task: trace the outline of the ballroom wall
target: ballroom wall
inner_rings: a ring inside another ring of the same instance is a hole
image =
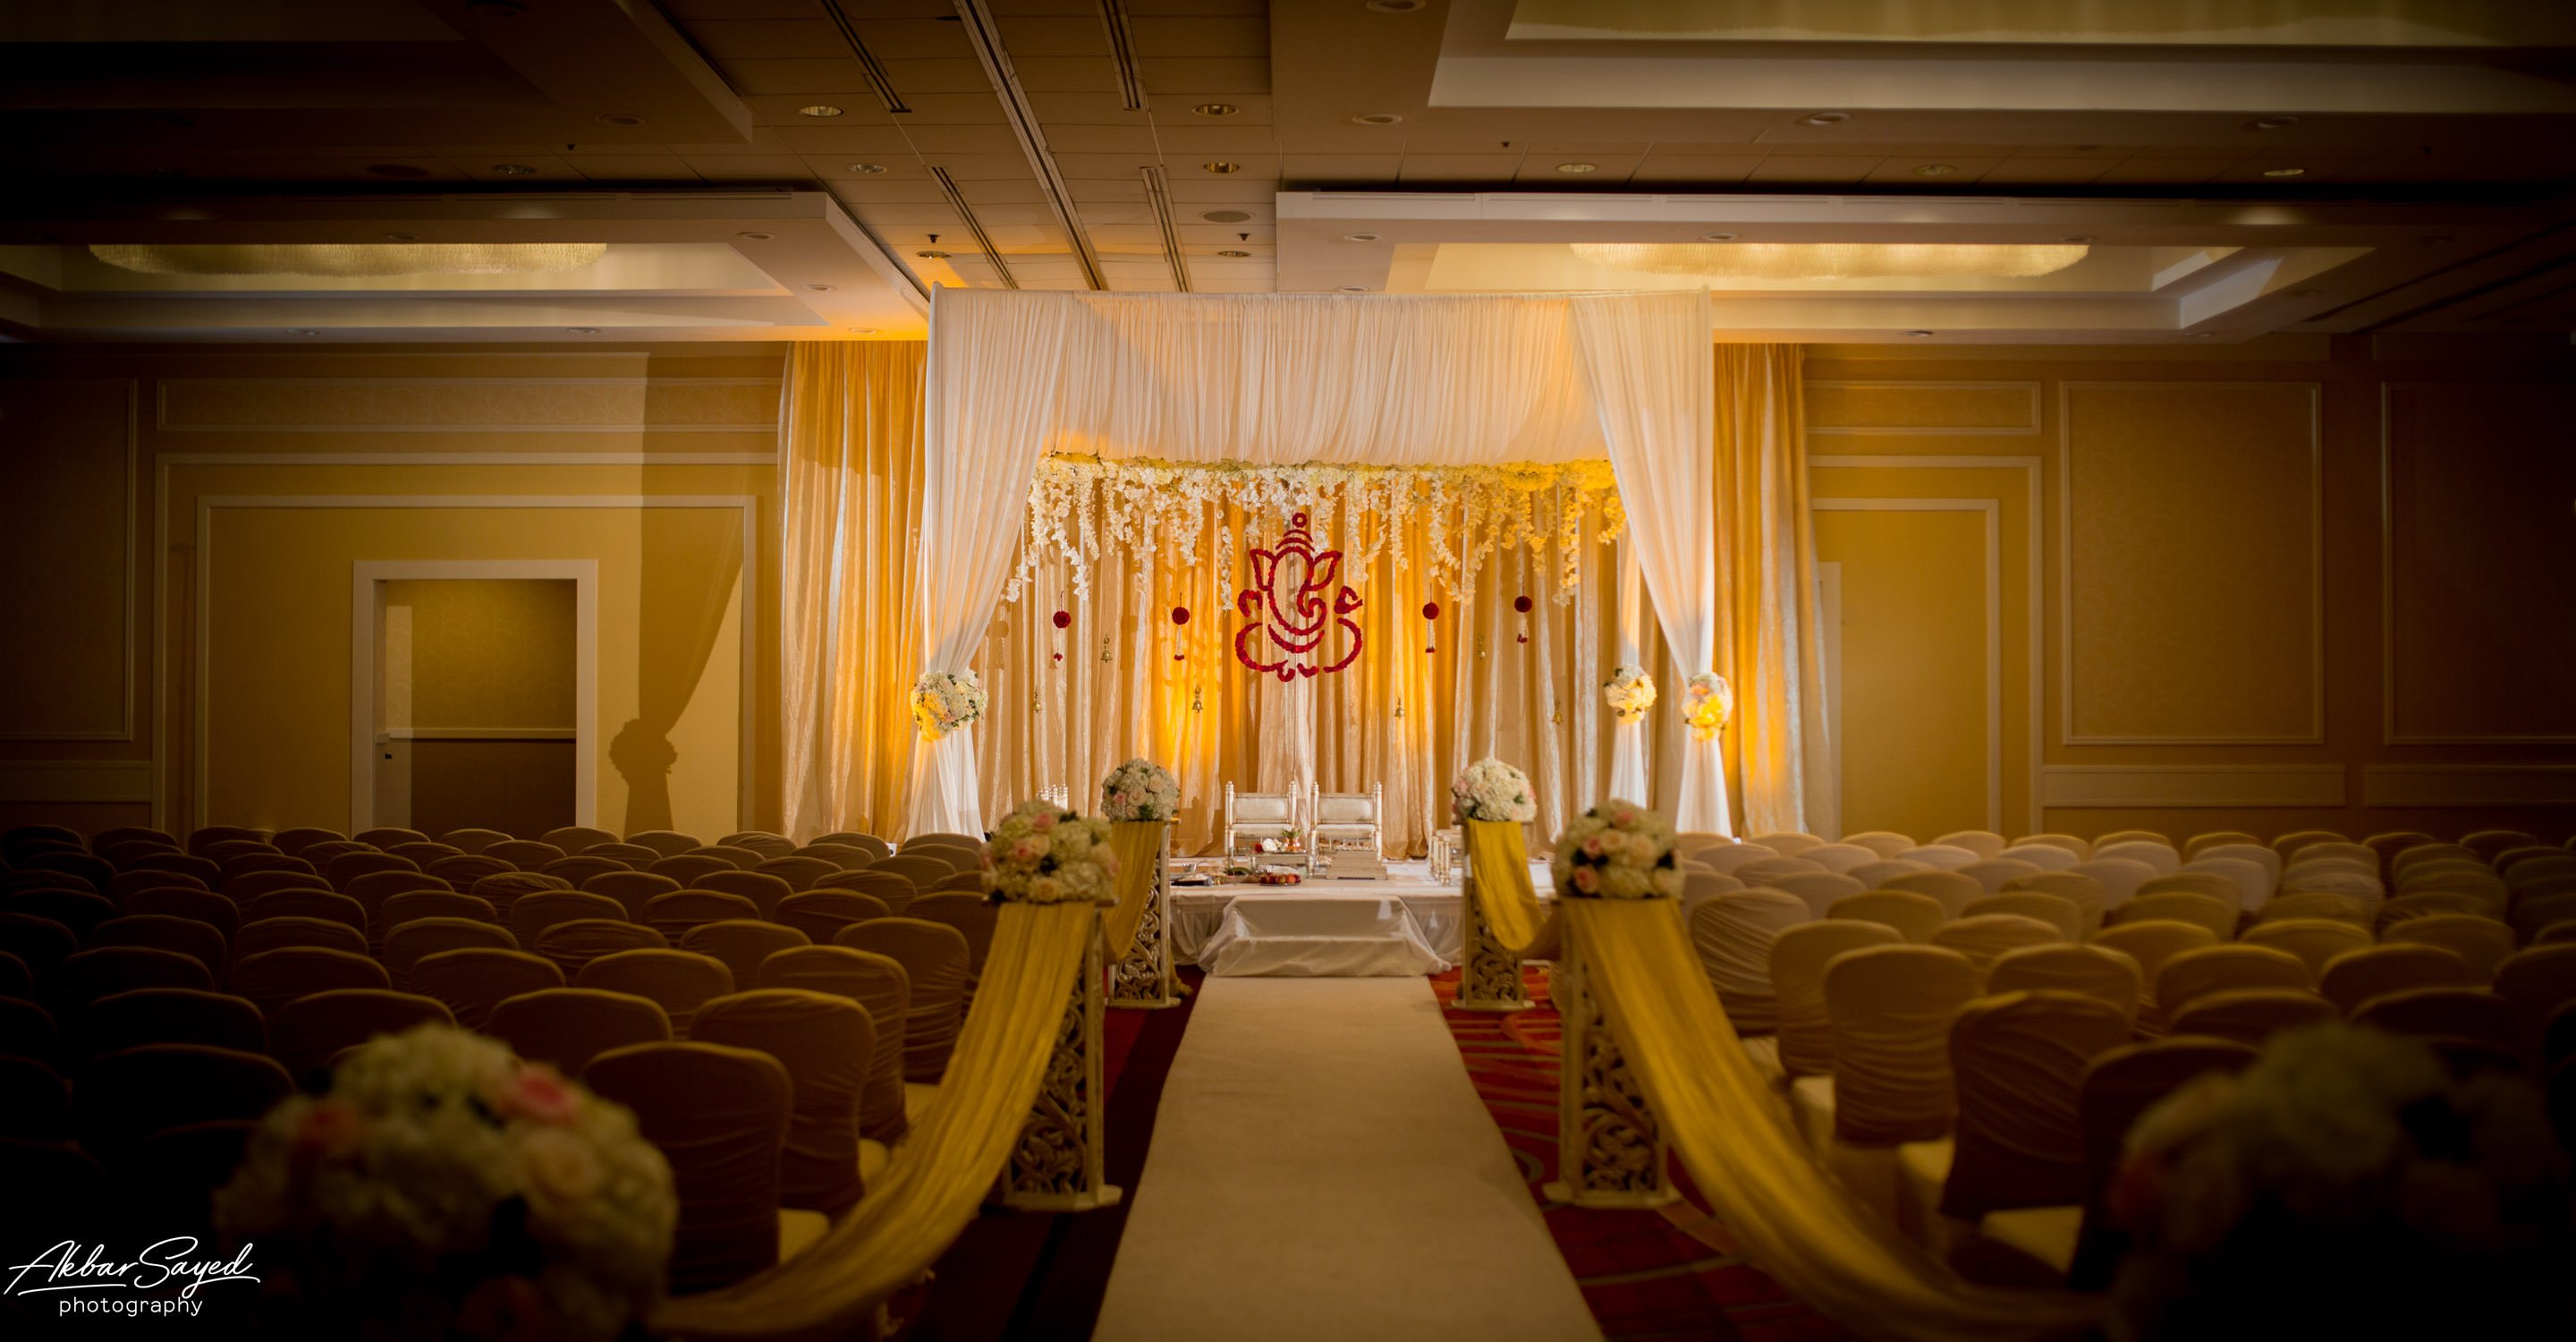
[[[2576,823],[2576,376],[2564,349],[2447,338],[2272,338],[2218,350],[1819,346],[1809,351],[1807,415],[1820,556],[1835,600],[1847,829],[2167,830],[2418,827],[2447,832],[2494,815],[2560,834]],[[353,789],[353,564],[577,561],[595,571],[596,697],[586,721],[597,822],[619,830],[656,815],[703,835],[777,823],[775,347],[283,350],[214,347],[0,350],[0,590],[9,594],[12,655],[0,659],[0,822],[345,824]]]
[[[589,574],[596,655],[592,710],[576,725],[592,767],[591,816],[610,829],[669,823],[711,837],[777,816],[774,602],[777,589],[775,441],[781,350],[773,345],[592,351],[551,349],[23,349],[0,352],[0,590],[10,593],[13,629],[38,631],[0,662],[0,823],[342,825],[350,822],[359,623],[353,611],[355,564],[376,563],[399,577],[516,577],[532,562]]]

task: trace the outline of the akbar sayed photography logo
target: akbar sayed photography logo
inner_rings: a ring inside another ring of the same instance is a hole
[[[198,1317],[221,1291],[204,1289],[232,1283],[254,1286],[261,1280],[253,1272],[252,1245],[246,1244],[229,1259],[215,1256],[190,1235],[156,1241],[125,1257],[106,1245],[62,1239],[23,1262],[0,1268],[8,1276],[0,1294],[14,1297],[34,1312],[59,1316]]]

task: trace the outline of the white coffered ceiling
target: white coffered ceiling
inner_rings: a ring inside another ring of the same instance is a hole
[[[2569,183],[2576,178],[2576,12],[2562,6],[2438,0],[2212,0],[2200,5],[1943,0],[1903,6],[1786,0],[404,0],[285,0],[221,8],[175,0],[73,0],[0,9],[0,120],[18,189],[0,213],[0,324],[17,339],[732,339],[918,337],[933,284],[1153,291],[1540,289],[1690,283],[1581,264],[1569,242],[2092,241],[2100,260],[2044,283],[1718,285],[1722,328],[1749,338],[2095,341],[2232,340],[2276,330],[2564,330],[2576,322]],[[232,283],[111,271],[86,257],[95,242],[376,242],[607,241],[616,263],[559,275],[392,284]],[[2223,253],[2177,274],[2148,257]]]

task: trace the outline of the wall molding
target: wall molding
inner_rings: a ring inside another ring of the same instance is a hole
[[[777,465],[778,453],[594,452],[521,453],[517,452],[468,452],[284,453],[162,453],[157,460],[166,467],[349,466],[736,466]]]
[[[99,803],[148,804],[152,799],[154,761],[148,760],[85,761],[57,760],[0,760],[0,801],[16,803]]]
[[[641,418],[617,422],[511,422],[507,421],[302,423],[294,422],[234,422],[173,418],[172,389],[184,396],[191,389],[256,385],[264,387],[431,387],[447,390],[474,387],[632,387],[640,392],[649,387],[781,387],[781,378],[735,377],[661,378],[645,376],[607,377],[297,377],[269,378],[183,377],[159,379],[155,385],[155,430],[166,433],[320,433],[333,434],[514,433],[775,433],[779,426],[774,410],[768,419],[746,423],[656,423]]]
[[[137,630],[140,526],[139,381],[129,378],[47,379],[121,384],[125,392],[124,472],[124,505],[122,513],[123,599],[118,662],[121,674],[118,727],[93,730],[26,732],[0,731],[0,741],[37,741],[46,742],[101,741],[130,743],[136,740],[135,707],[140,672]]]
[[[2368,765],[2363,767],[2363,805],[2376,808],[2576,805],[2576,765]]]
[[[2060,608],[2057,636],[2060,744],[2068,746],[2115,745],[2323,745],[2325,741],[2326,694],[2325,555],[2324,485],[2321,383],[2313,381],[2173,381],[2141,380],[2069,381],[2059,383],[2058,429],[2060,532],[2056,571]],[[2076,391],[2095,389],[2169,389],[2199,391],[2250,388],[2299,388],[2307,395],[2309,499],[2311,533],[2309,621],[2311,644],[2309,729],[2303,734],[2082,734],[2076,728],[2073,658],[2076,618],[2072,590],[2074,563],[2074,481],[2072,397]]]
[[[2028,411],[2023,424],[1988,426],[1927,425],[1821,425],[1811,422],[1805,427],[1808,434],[1867,436],[2035,436],[2042,432],[2042,384],[2037,380],[1980,381],[1859,379],[1855,380],[1813,380],[1804,382],[1805,389],[1967,391],[2020,391],[2027,395]]]
[[[2218,807],[2343,807],[2346,803],[2347,771],[2344,765],[2137,765],[2129,766],[2051,765],[2043,771],[2048,807],[2063,809],[2148,809]]]

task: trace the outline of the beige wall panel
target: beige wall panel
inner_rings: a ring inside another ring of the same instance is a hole
[[[1908,434],[2036,434],[2040,427],[2039,382],[1830,381],[1807,382],[1806,420],[1809,431],[1839,434],[1895,433]]]
[[[2319,425],[2316,390],[2306,383],[2068,383],[2062,409],[2064,739],[2069,743],[2312,743],[2322,738]]]
[[[2391,385],[2385,390],[2386,727],[2392,742],[2576,740],[2576,510],[2576,387],[2565,385]]]
[[[132,734],[132,624],[134,571],[134,383],[123,378],[0,378],[0,589],[7,593],[11,654],[0,658],[0,738],[44,740],[128,740]]]
[[[577,584],[571,580],[397,580],[383,584],[389,626],[396,607],[409,609],[409,666],[389,656],[384,667],[388,718],[394,719],[396,702],[408,706],[407,716],[388,724],[430,731],[573,729],[576,705]],[[397,678],[407,679],[409,694],[397,694]]]
[[[165,431],[259,431],[268,433],[454,431],[513,433],[573,432],[701,433],[768,429],[775,424],[779,392],[776,380],[752,378],[671,379],[558,377],[534,378],[172,378],[161,381],[158,426]]]
[[[1990,803],[1995,736],[1989,644],[1992,513],[1975,507],[1941,512],[1908,507],[1919,500],[1834,500],[1816,512],[1815,531],[1819,560],[1841,565],[1841,701],[1845,831],[1888,829],[1923,836],[1998,823]]]

